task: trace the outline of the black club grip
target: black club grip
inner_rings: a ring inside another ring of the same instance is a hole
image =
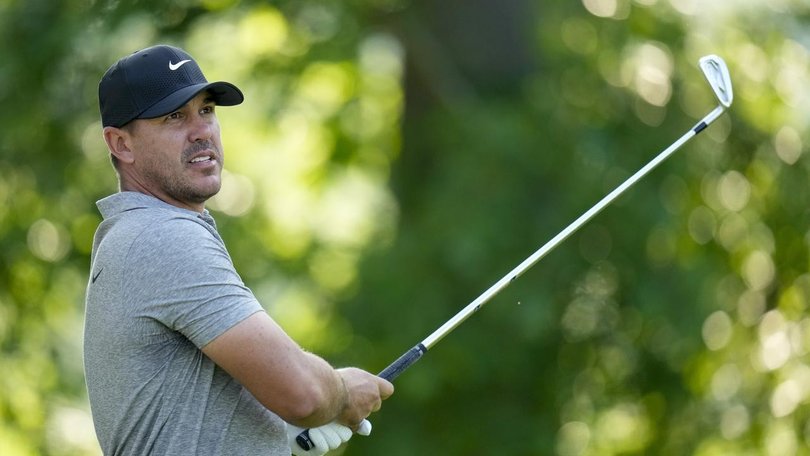
[[[423,354],[427,352],[427,348],[422,344],[420,343],[405,353],[378,374],[378,376],[389,381],[393,381],[397,377],[409,367],[421,358]]]
[[[308,451],[314,448],[314,443],[311,439],[309,435],[309,431],[310,430],[306,429],[297,436],[296,437],[296,442],[303,450]]]

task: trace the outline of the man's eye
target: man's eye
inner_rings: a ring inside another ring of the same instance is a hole
[[[179,112],[173,112],[167,116],[167,119],[178,119],[182,117],[182,114]]]
[[[205,106],[201,111],[202,113],[209,114],[214,112],[214,106],[212,105],[208,106]]]

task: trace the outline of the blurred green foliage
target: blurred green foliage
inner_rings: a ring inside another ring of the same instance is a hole
[[[804,156],[810,101],[810,5],[802,1],[583,0],[579,2],[354,0],[349,2],[204,0],[164,1],[0,1],[0,327],[0,455],[97,455],[82,374],[81,342],[83,302],[92,234],[100,219],[93,202],[117,190],[101,135],[96,96],[98,78],[116,58],[160,41],[180,45],[197,57],[210,80],[231,80],[247,93],[244,105],[218,110],[227,155],[224,189],[210,204],[241,275],[266,308],[302,345],[336,363],[378,371],[441,324],[709,112],[716,104],[696,65],[699,56],[716,52],[729,63],[736,96],[732,110],[512,285],[397,380],[397,392],[374,417],[374,435],[353,440],[341,451],[347,455],[442,455],[810,454],[810,317],[808,158]]]

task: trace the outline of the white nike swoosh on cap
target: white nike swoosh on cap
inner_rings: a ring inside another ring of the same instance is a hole
[[[169,69],[172,71],[174,71],[181,67],[184,64],[190,61],[191,60],[182,60],[175,64],[170,61],[169,62]]]

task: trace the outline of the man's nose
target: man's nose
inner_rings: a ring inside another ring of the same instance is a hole
[[[189,137],[190,142],[194,142],[202,140],[210,140],[214,131],[214,125],[212,120],[199,116],[195,118]]]

